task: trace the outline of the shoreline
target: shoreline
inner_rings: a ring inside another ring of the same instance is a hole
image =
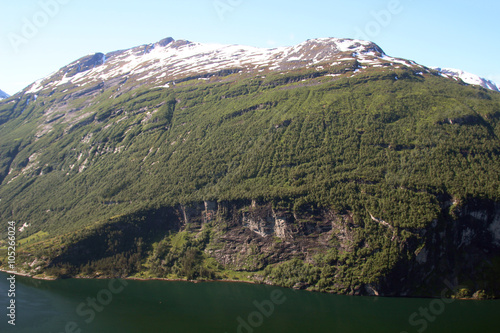
[[[28,273],[19,272],[15,271],[9,271],[5,270],[2,268],[0,268],[0,272],[13,275],[26,277],[35,279],[40,280],[53,281],[57,280],[57,278],[45,277],[40,277],[32,275]]]
[[[78,276],[66,278],[63,279],[87,279],[104,280],[117,279],[137,281],[154,281],[177,282],[184,282],[196,284],[199,283],[241,283],[257,285],[264,285],[295,290],[292,288],[287,288],[266,283],[262,283],[251,281],[229,279],[209,280],[192,280],[180,279],[158,278],[144,278],[131,276],[123,278],[116,278],[104,276],[100,277]],[[435,296],[422,297],[416,296],[377,296],[355,295],[350,295],[338,294],[327,292],[319,292],[324,294],[345,296],[362,297],[402,298],[419,299],[438,299],[441,297]],[[26,277],[38,280],[50,281],[63,280],[62,278],[47,277],[41,276],[34,276],[26,273],[7,271],[0,267],[0,272],[13,275]],[[461,298],[447,298],[450,299],[464,301],[499,301],[500,299],[497,298],[489,299]],[[310,290],[304,290],[302,291],[317,292]]]
[[[239,283],[256,284],[260,284],[269,285],[269,284],[254,282],[255,281],[237,280],[232,279],[204,280],[193,280],[181,279],[159,278],[145,278],[130,276],[122,278],[115,278],[107,276],[99,276],[95,277],[85,276],[73,276],[65,279],[94,279],[99,280],[114,279],[118,279],[138,281],[154,281],[177,282],[199,283],[208,282],[218,282]],[[51,281],[62,280],[62,278],[32,275],[28,273],[13,271],[8,271],[0,267],[0,272],[13,275],[26,277],[38,280]]]
[[[230,279],[206,280],[190,280],[180,279],[158,278],[150,278],[130,277],[125,277],[124,280],[145,281],[156,281],[177,282],[187,282],[197,284],[197,283],[212,282],[218,282],[237,283],[258,284],[260,283],[258,283],[253,281],[235,280]],[[104,279],[111,279],[113,278],[106,277],[101,278]]]

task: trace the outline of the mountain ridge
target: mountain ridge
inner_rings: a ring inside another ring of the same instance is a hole
[[[90,76],[93,81],[101,81],[111,80],[120,76],[135,77],[135,80],[147,82],[156,74],[154,82],[160,86],[177,79],[194,75],[207,74],[212,71],[229,70],[247,71],[286,70],[300,68],[334,59],[336,54],[353,53],[358,51],[363,53],[382,52],[377,46],[370,42],[331,38],[310,40],[292,47],[286,47],[267,49],[237,45],[205,44],[168,38],[156,43],[143,45],[124,50],[111,52],[106,54],[98,53],[84,57],[64,67],[52,75],[38,81],[29,87],[26,93],[33,93],[45,88],[43,81],[49,81],[47,87],[63,85],[67,83],[78,84]]]
[[[486,79],[474,74],[458,69],[448,68],[432,67],[446,77],[458,78],[462,80],[466,83],[474,85],[478,85],[484,88],[499,92],[500,92],[500,89],[496,83],[491,80]]]
[[[240,45],[208,44],[179,40],[168,37],[158,42],[106,53],[96,53],[80,58],[57,71],[29,85],[23,92],[32,93],[48,88],[71,84],[78,85],[124,77],[140,81],[145,84],[156,84],[160,86],[166,86],[188,76],[208,74],[218,70],[232,70],[242,72],[253,72],[274,70],[285,71],[302,67],[312,67],[321,63],[355,60],[359,62],[359,70],[374,66],[385,66],[393,63],[415,68],[424,72],[441,69],[423,66],[407,59],[390,57],[377,45],[373,42],[343,38],[325,38],[311,39],[291,47],[261,48]],[[498,87],[493,82],[456,69],[451,76],[450,69],[443,69],[443,76],[463,78],[466,83],[480,85],[488,89],[498,91]]]

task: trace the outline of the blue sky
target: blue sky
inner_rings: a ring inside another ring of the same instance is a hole
[[[40,78],[87,54],[112,51],[154,42],[166,37],[209,43],[238,44],[265,47],[293,45],[312,38],[331,37],[364,38],[375,42],[389,55],[414,60],[422,65],[458,68],[500,82],[500,66],[496,63],[500,50],[498,39],[500,3],[492,0],[456,1],[398,0],[304,1],[286,0],[145,0],[138,1],[113,0],[22,0],[18,1],[2,1],[0,17],[0,89],[13,94]]]

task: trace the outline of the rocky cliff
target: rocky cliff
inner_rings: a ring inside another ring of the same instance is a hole
[[[206,260],[216,260],[212,271],[191,275],[193,279],[205,278],[226,279],[225,271],[241,272],[240,279],[295,288],[358,295],[397,296],[440,296],[446,288],[448,296],[484,298],[500,296],[500,283],[497,278],[500,268],[500,204],[486,200],[473,200],[466,202],[455,202],[451,199],[442,202],[441,217],[422,229],[398,228],[368,213],[363,216],[356,216],[349,212],[340,213],[330,210],[305,207],[299,213],[273,208],[273,204],[254,201],[242,201],[226,202],[204,201],[143,213],[136,216],[137,220],[148,221],[146,225],[130,219],[115,218],[93,231],[80,234],[70,245],[59,248],[56,255],[44,256],[42,252],[30,256],[24,265],[25,273],[36,275],[43,271],[54,272],[54,267],[64,268],[66,276],[127,276],[134,268],[129,267],[124,271],[113,269],[107,271],[84,264],[123,256],[152,262],[159,257],[158,265],[168,271],[165,253],[159,255],[157,241],[166,241],[171,249],[177,246],[171,237],[172,233],[185,235],[189,243],[196,244],[197,240],[204,239],[196,260],[191,264],[202,266]],[[142,277],[169,277],[150,266],[138,266]],[[189,248],[171,263],[172,268],[189,253]],[[114,243],[113,249],[107,248],[106,243]],[[125,266],[137,264],[126,260]],[[457,294],[448,292],[452,286]],[[366,228],[372,229],[370,233],[364,232]]]

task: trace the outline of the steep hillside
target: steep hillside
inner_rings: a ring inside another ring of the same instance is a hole
[[[232,46],[218,47],[167,39],[153,45],[82,58],[0,104],[0,219],[17,222],[23,269],[32,274],[159,277],[201,279],[242,279],[338,293],[396,295],[439,295],[445,281],[464,286],[461,296],[500,295],[500,155],[500,93],[452,79],[411,61],[389,57],[374,43],[334,39],[309,41],[292,48],[265,50]],[[0,233],[5,240],[7,228]]]

